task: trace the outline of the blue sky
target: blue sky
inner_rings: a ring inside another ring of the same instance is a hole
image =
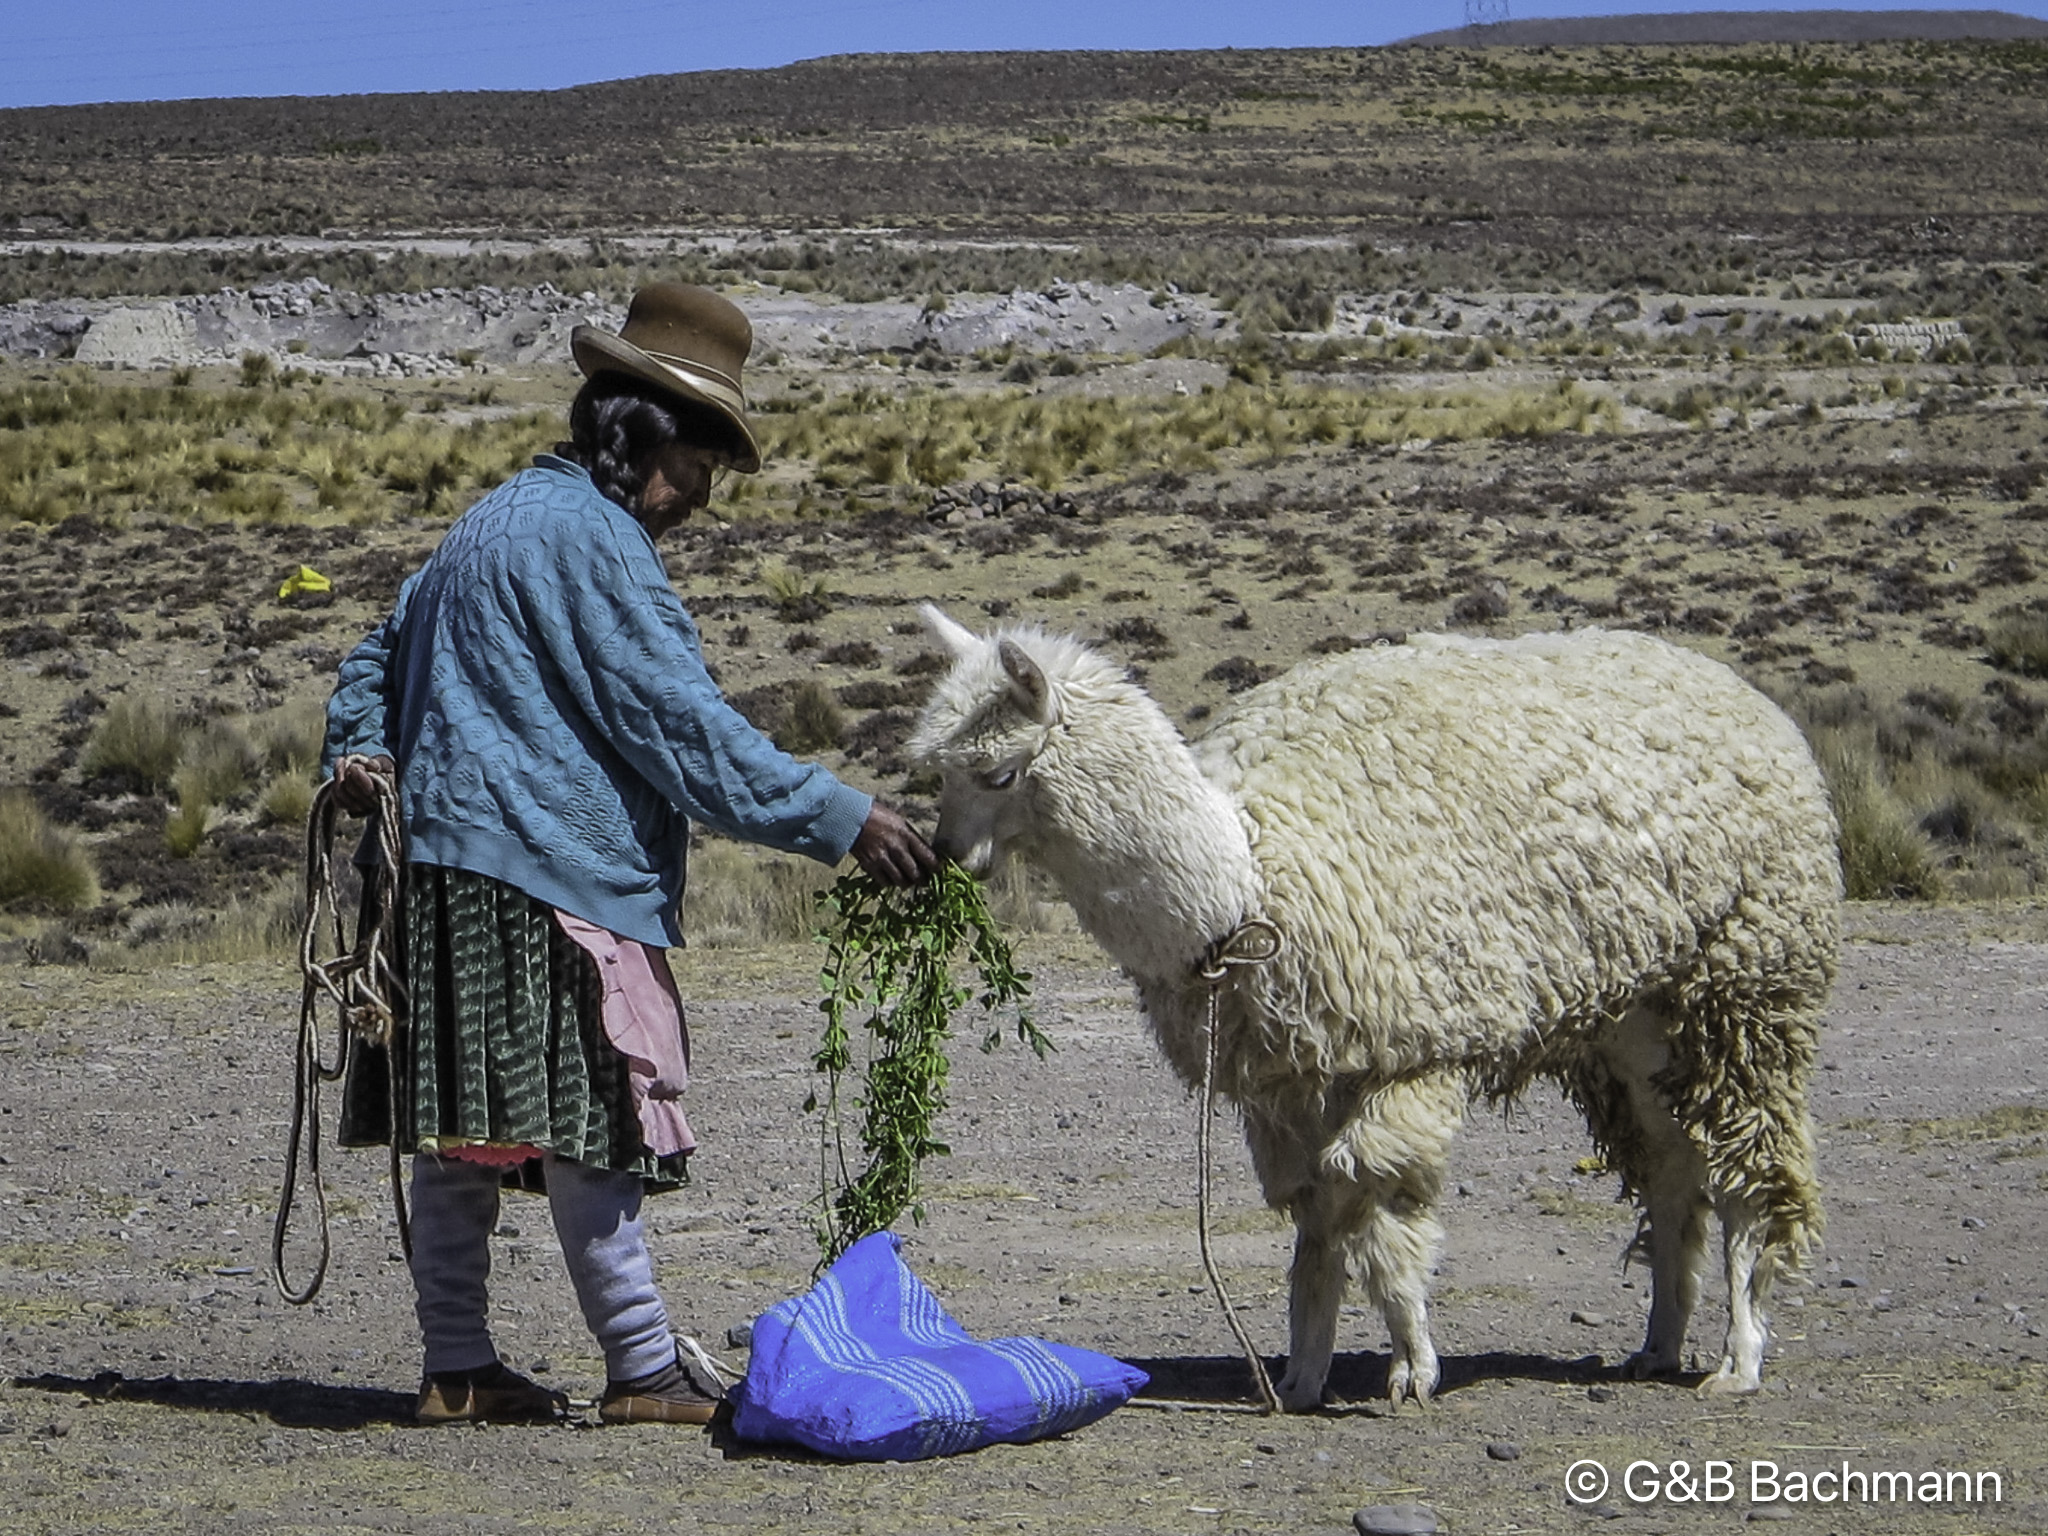
[[[0,36],[0,107],[163,98],[556,87],[645,74],[728,67],[765,67],[828,54],[935,50],[1200,48],[1378,44],[1463,23],[1465,0],[1004,0],[787,0],[774,4],[687,0],[79,0],[11,0]],[[1509,0],[1515,18],[1715,9],[1800,9],[1797,5],[1741,4],[1739,0]],[[2048,0],[1938,0],[1919,8],[2002,9],[2048,20]]]

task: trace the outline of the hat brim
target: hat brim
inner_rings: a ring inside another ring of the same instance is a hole
[[[577,365],[586,378],[605,371],[621,373],[650,384],[690,402],[709,408],[730,425],[733,431],[732,468],[744,473],[758,472],[762,463],[759,446],[741,394],[717,379],[655,357],[617,335],[592,326],[579,325],[571,333],[571,351]]]

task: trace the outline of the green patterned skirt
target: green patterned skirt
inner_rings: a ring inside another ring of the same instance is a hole
[[[659,1158],[644,1144],[625,1059],[607,1037],[602,1016],[602,987],[595,962],[562,929],[548,905],[493,878],[434,865],[407,866],[402,931],[408,1004],[393,1059],[375,1047],[357,1047],[344,1086],[339,1139],[344,1146],[386,1145],[395,1131],[400,1149],[435,1152],[466,1144],[530,1145],[587,1165],[640,1174],[653,1189],[673,1188],[684,1180],[684,1156]]]

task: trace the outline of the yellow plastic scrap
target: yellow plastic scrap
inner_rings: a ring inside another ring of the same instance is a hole
[[[278,599],[283,600],[302,593],[324,593],[332,590],[331,580],[309,566],[301,564],[294,573],[285,580],[278,592]]]

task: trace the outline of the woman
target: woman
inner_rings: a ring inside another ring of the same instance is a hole
[[[359,1145],[396,1135],[413,1157],[413,1274],[426,1359],[417,1415],[424,1422],[550,1420],[566,1401],[501,1364],[486,1323],[486,1284],[501,1181],[544,1185],[580,1305],[608,1363],[603,1420],[708,1423],[721,1392],[693,1345],[683,1357],[655,1287],[639,1212],[643,1191],[675,1186],[694,1142],[677,1101],[687,1081],[687,1039],[664,951],[677,943],[688,821],[832,864],[851,854],[867,872],[894,885],[919,882],[936,867],[933,852],[900,816],[816,766],[787,757],[726,703],[705,669],[694,625],[670,587],[653,541],[707,503],[718,474],[761,466],[739,379],[752,331],[737,307],[701,288],[664,282],[637,293],[620,335],[579,326],[571,346],[587,381],[570,408],[570,439],[472,507],[400,592],[392,615],[346,659],[329,706],[325,761],[345,808],[361,813],[374,804],[373,769],[396,774],[406,851],[404,928],[410,1005],[394,1104],[383,1103],[381,1063],[351,1075],[342,1138]]]

